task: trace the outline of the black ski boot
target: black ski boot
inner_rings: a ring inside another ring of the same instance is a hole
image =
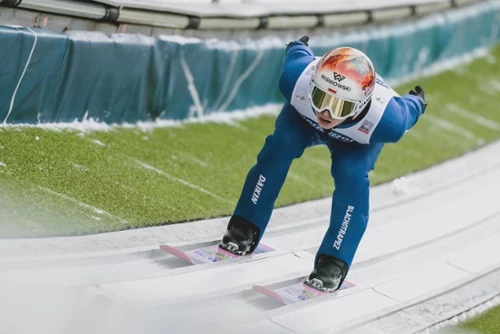
[[[238,255],[245,255],[254,251],[257,245],[257,241],[259,233],[258,227],[239,216],[233,216],[230,220],[227,230],[222,239],[219,245],[219,247],[231,253]]]
[[[322,254],[318,256],[318,261],[314,270],[313,270],[305,284],[320,291],[327,292],[333,292],[340,288],[347,272],[347,267],[346,263],[333,257]]]

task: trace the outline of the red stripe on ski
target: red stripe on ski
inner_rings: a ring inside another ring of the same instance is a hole
[[[265,295],[270,297],[283,303],[284,304],[286,304],[285,300],[277,293],[276,292],[265,287],[260,285],[253,285],[253,290],[254,290]]]
[[[160,245],[160,249],[178,257],[188,262],[193,263],[192,259],[185,253],[182,251],[176,248],[166,245]]]

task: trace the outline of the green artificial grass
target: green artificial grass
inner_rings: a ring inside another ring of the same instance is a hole
[[[496,307],[492,309],[459,325],[457,328],[467,330],[470,334],[471,330],[474,334],[500,334],[500,307]]]
[[[273,131],[275,115],[225,123],[187,123],[180,126],[142,130],[138,128],[114,128],[108,131],[49,130],[35,127],[8,126],[0,127],[0,237],[25,237],[81,234],[120,230],[230,215],[239,196],[246,174],[254,163],[267,135]],[[425,88],[429,105],[427,112],[416,125],[399,143],[386,145],[371,177],[372,186],[433,165],[465,153],[500,137],[500,114],[497,110],[500,100],[500,81],[498,75],[500,47],[495,47],[490,55],[436,76],[421,79],[396,88],[403,95],[418,82]],[[328,149],[324,146],[307,149],[303,157],[294,162],[277,202],[277,207],[330,196],[333,190]]]

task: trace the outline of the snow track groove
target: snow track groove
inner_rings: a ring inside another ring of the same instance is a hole
[[[372,191],[372,211],[369,226],[347,279],[357,286],[310,301],[284,306],[252,290],[252,285],[278,285],[305,277],[310,273],[316,251],[328,226],[330,198],[276,210],[263,241],[278,250],[215,264],[190,265],[158,249],[159,244],[166,243],[185,249],[216,243],[224,231],[228,217],[208,221],[91,236],[37,239],[0,240],[0,292],[4,297],[0,309],[8,321],[0,322],[0,332],[27,332],[32,326],[39,333],[118,333],[122,334],[149,333],[293,333],[417,333],[492,299],[500,293],[500,260],[492,255],[500,252],[500,208],[497,200],[500,189],[500,141],[436,167],[408,176],[403,186],[395,187],[395,183],[374,187]],[[39,303],[58,316],[49,318],[32,310]],[[405,185],[417,191],[407,196]],[[28,323],[22,319],[33,319]]]

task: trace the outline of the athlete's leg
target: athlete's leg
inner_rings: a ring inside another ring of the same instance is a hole
[[[353,144],[335,142],[329,146],[332,156],[331,174],[334,179],[335,187],[332,198],[332,202],[330,224],[316,256],[316,265],[321,255],[328,255],[337,261],[343,268],[342,282],[349,269],[353,259],[367,226],[369,215],[369,204],[370,182],[367,174],[373,169],[384,144],[378,143],[369,145]]]
[[[306,147],[312,145],[315,137],[314,129],[302,118],[294,108],[287,103],[283,108],[275,123],[275,131],[265,139],[265,143],[257,157],[257,162],[250,170],[247,176],[238,202],[234,212],[232,220],[242,218],[258,227],[258,240],[260,241],[270,219],[276,200],[283,185],[292,162],[295,158],[299,158],[303,153]]]

